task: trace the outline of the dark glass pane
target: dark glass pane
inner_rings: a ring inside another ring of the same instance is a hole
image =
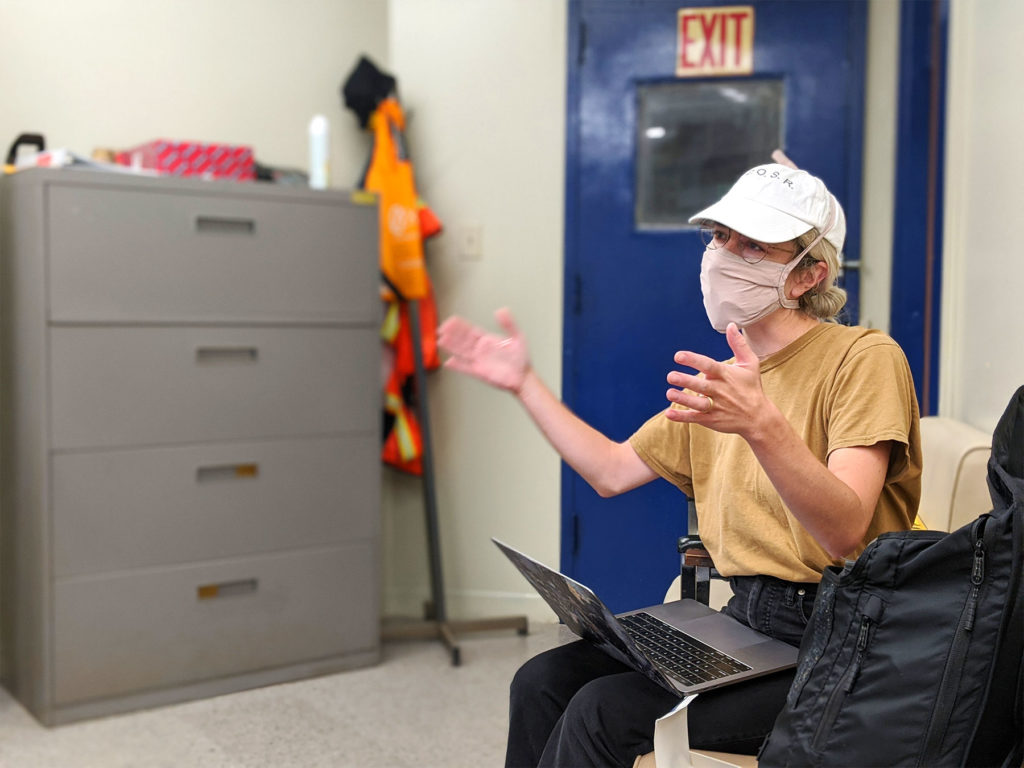
[[[722,196],[742,172],[756,165],[771,162],[770,153],[783,145],[783,116],[784,90],[782,80],[750,79],[707,82],[680,82],[640,86],[638,107],[635,222],[638,229],[685,228],[689,217]]]

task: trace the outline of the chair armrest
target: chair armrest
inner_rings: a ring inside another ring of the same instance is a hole
[[[706,550],[701,548],[693,548],[683,552],[683,564],[687,566],[698,567],[713,568],[714,564],[712,558]]]
[[[689,535],[678,539],[677,548],[681,556],[680,573],[680,597],[694,599],[705,604],[709,604],[710,596],[710,579],[715,574],[712,559],[705,549],[699,536],[695,535]]]

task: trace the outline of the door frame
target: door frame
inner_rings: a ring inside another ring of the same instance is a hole
[[[911,367],[922,415],[934,415],[938,412],[942,281],[942,240],[944,209],[946,56],[948,35],[949,0],[901,0],[899,50],[898,110],[890,320],[890,335],[902,346]]]

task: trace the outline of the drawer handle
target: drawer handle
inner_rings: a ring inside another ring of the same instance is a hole
[[[198,363],[250,363],[257,362],[259,357],[258,348],[254,347],[198,347],[196,351],[196,358]]]
[[[251,219],[207,216],[196,216],[195,225],[197,232],[207,234],[248,235],[255,234],[255,221]]]
[[[254,578],[203,585],[197,587],[197,598],[200,600],[206,600],[224,597],[238,596],[252,593],[256,591],[258,587],[258,580]]]
[[[198,467],[196,471],[197,482],[205,482],[223,480],[254,478],[259,477],[259,463],[238,463],[236,464],[210,465]]]

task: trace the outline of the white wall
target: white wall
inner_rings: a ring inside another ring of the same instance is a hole
[[[1024,383],[1024,355],[1021,351],[1021,328],[1024,323],[1024,259],[1016,242],[1024,196],[1024,153],[1020,152],[1021,128],[1024,124],[1024,103],[1016,89],[1024,64],[1018,36],[1024,25],[1024,5],[1016,0],[955,0],[951,3],[947,122],[940,393],[940,414],[959,418],[987,431],[991,431],[1015,389]]]
[[[66,147],[87,156],[97,147],[125,148],[156,138],[186,139],[251,145],[261,163],[303,168],[307,165],[307,125],[312,114],[323,113],[332,119],[332,181],[344,187],[354,183],[366,159],[366,140],[351,113],[342,109],[338,88],[363,52],[387,64],[387,0],[0,0],[0,27],[5,31],[0,60],[0,140],[4,152],[19,132],[42,132],[50,147]]]
[[[867,61],[866,65],[861,243],[861,292],[860,323],[865,326],[890,331],[890,318],[896,137],[899,52],[900,4],[891,0],[870,0],[868,15]]]
[[[556,392],[560,389],[561,350],[567,4],[540,0],[390,0],[392,72],[398,79],[402,102],[412,118],[407,131],[420,192],[446,225],[445,234],[427,244],[427,256],[441,316],[454,312],[493,327],[492,310],[508,305],[530,341],[534,367]],[[449,615],[457,618],[526,613],[535,619],[553,616],[489,540],[495,535],[557,566],[559,549],[559,461],[512,398],[459,375],[442,370],[431,375],[431,410],[435,440],[442,547]],[[427,593],[422,504],[418,483],[389,471],[385,485],[386,605],[396,611],[415,614]],[[464,231],[477,226],[482,233],[482,255],[478,260],[466,259],[460,246]]]

